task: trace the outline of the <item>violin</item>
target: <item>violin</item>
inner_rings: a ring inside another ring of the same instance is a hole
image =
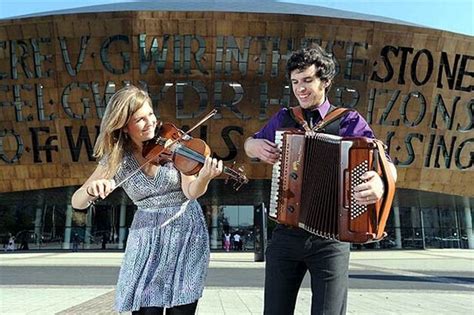
[[[153,165],[163,165],[171,161],[179,171],[186,175],[195,175],[201,170],[206,158],[211,155],[211,151],[206,142],[198,138],[193,138],[181,130],[171,123],[166,122],[158,125],[156,129],[154,138],[143,143],[142,155],[146,160],[150,160]],[[234,188],[236,191],[244,184],[248,183],[248,179],[241,168],[237,170],[232,167],[223,166],[223,173],[227,175],[226,184],[229,178],[235,179]]]
[[[206,157],[210,156],[211,152],[209,147],[203,140],[190,137],[188,133],[191,132],[218,112],[214,109],[186,133],[180,130],[170,123],[161,124],[155,130],[155,136],[153,139],[146,141],[143,145],[142,155],[146,158],[146,162],[132,172],[118,183],[115,184],[115,189],[121,186],[144,167],[149,163],[157,165],[162,165],[168,162],[173,162],[177,169],[186,175],[192,175],[197,174],[204,164]],[[241,168],[237,170],[224,166],[222,171],[228,176],[226,183],[230,177],[235,181],[233,188],[237,190],[244,184],[248,183],[248,179]],[[95,197],[89,202],[92,207],[99,197]]]

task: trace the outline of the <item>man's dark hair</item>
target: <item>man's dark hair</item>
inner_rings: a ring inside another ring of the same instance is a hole
[[[336,74],[335,63],[332,58],[332,54],[327,52],[317,44],[313,43],[310,47],[304,48],[294,52],[290,57],[287,63],[287,67],[286,67],[288,78],[291,78],[291,72],[297,69],[303,71],[309,67],[314,64],[316,69],[316,76],[322,81],[326,82],[332,80]]]

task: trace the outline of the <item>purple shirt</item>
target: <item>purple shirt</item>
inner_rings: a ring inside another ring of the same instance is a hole
[[[376,138],[371,128],[363,117],[356,111],[351,111],[341,118],[340,125],[339,136],[346,137],[361,136],[369,138]],[[267,123],[264,127],[253,135],[253,138],[260,139],[266,139],[272,142],[275,142],[275,130],[288,127],[289,126],[284,126],[284,122],[289,120],[290,114],[290,110],[287,108],[283,108],[275,114]],[[326,102],[313,111],[317,111],[313,125],[317,124],[322,119],[326,116],[330,108],[330,103],[326,98]]]

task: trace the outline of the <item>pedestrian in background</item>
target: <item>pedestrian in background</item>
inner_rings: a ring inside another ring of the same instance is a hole
[[[227,231],[224,235],[224,248],[226,252],[229,252],[230,250],[231,234],[228,232]]]
[[[104,233],[102,235],[102,241],[101,243],[102,249],[106,249],[107,239],[107,235],[108,234]]]
[[[6,249],[4,250],[7,251],[15,251],[15,238],[10,232],[9,234],[9,238]]]
[[[74,233],[72,240],[73,247],[72,252],[77,252],[78,250],[79,245],[80,241],[79,237],[77,233]]]
[[[236,232],[233,237],[234,250],[238,251],[241,250],[241,237],[239,233],[237,232]]]

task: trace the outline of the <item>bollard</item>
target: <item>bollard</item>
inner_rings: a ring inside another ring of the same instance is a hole
[[[266,209],[264,203],[254,206],[254,234],[255,238],[254,255],[254,262],[261,262],[265,260],[265,252],[267,240],[267,223],[266,225],[267,220]]]

